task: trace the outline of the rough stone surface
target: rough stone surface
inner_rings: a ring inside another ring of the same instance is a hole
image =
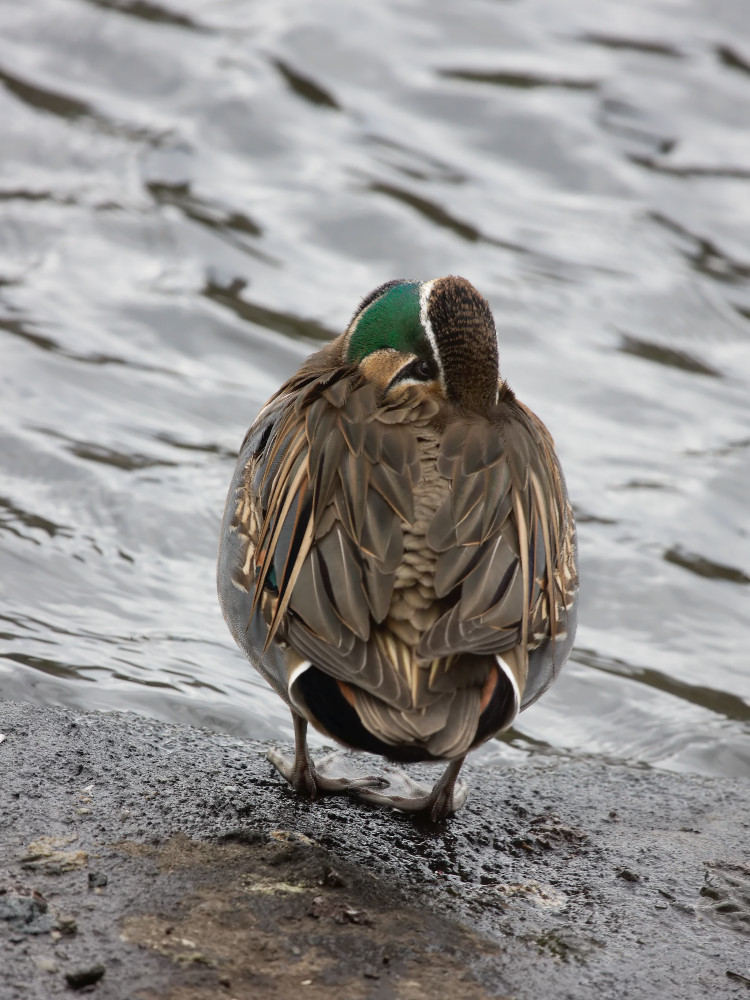
[[[221,735],[117,713],[89,713],[0,702],[0,843],[0,999],[71,997],[71,976],[90,973],[79,989],[101,998],[202,1000],[214,997],[329,1000],[515,997],[519,1000],[736,997],[750,996],[750,782],[743,779],[712,780],[561,757],[537,757],[506,771],[465,768],[472,792],[462,813],[437,827],[340,797],[309,803],[296,799],[264,759],[265,747]]]

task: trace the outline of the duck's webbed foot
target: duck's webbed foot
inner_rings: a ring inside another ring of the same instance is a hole
[[[353,792],[358,798],[371,803],[393,807],[405,812],[416,813],[427,813],[433,822],[442,820],[462,807],[467,797],[469,787],[462,781],[456,779],[465,758],[461,756],[450,763],[439,780],[432,787],[413,780],[404,772],[396,768],[385,768],[387,787],[382,790],[372,787],[364,787]]]
[[[321,794],[347,794],[370,803],[398,809],[405,812],[427,814],[433,822],[442,820],[462,807],[467,797],[468,789],[465,783],[457,778],[465,757],[452,760],[441,777],[432,787],[414,780],[402,770],[394,767],[386,767],[383,774],[356,775],[351,760],[344,751],[336,751],[313,762],[306,740],[308,721],[294,711],[295,749],[293,758],[275,749],[268,750],[267,758],[298,794],[315,801]]]
[[[307,720],[293,711],[295,735],[295,750],[293,759],[275,749],[270,749],[266,757],[298,793],[314,801],[321,793],[336,794],[358,794],[363,790],[385,788],[389,782],[378,774],[371,774],[356,776],[348,765],[349,761],[344,752],[335,752],[313,761],[306,742]]]

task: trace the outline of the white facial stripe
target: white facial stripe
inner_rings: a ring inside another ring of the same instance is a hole
[[[424,380],[409,378],[399,380],[394,388],[400,390],[404,386],[408,386],[412,385],[424,387],[433,383],[430,382],[425,382]]]
[[[428,302],[431,291],[437,279],[433,279],[420,284],[420,323],[425,332],[433,354],[434,359],[438,367],[439,373],[439,380],[444,393],[446,390],[445,377],[441,358],[437,346],[436,340],[428,314]]]

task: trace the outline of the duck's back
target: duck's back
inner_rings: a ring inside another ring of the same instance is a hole
[[[361,375],[347,371],[320,375],[284,388],[259,417],[243,445],[228,498],[220,552],[219,584],[222,607],[236,640],[280,694],[315,725],[346,744],[399,759],[456,757],[511,723],[517,712],[546,688],[569,652],[574,630],[574,534],[564,484],[551,441],[543,425],[506,391],[488,416],[462,415],[409,385],[384,399]]]

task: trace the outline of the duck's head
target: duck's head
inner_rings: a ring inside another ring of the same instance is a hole
[[[499,379],[497,342],[494,322],[488,303],[465,278],[449,276],[427,281],[394,280],[381,285],[365,298],[354,315],[341,341],[345,362],[358,365],[369,380],[379,385],[386,394],[404,385],[422,385],[426,393],[435,394],[461,409],[484,414],[497,403]]]

